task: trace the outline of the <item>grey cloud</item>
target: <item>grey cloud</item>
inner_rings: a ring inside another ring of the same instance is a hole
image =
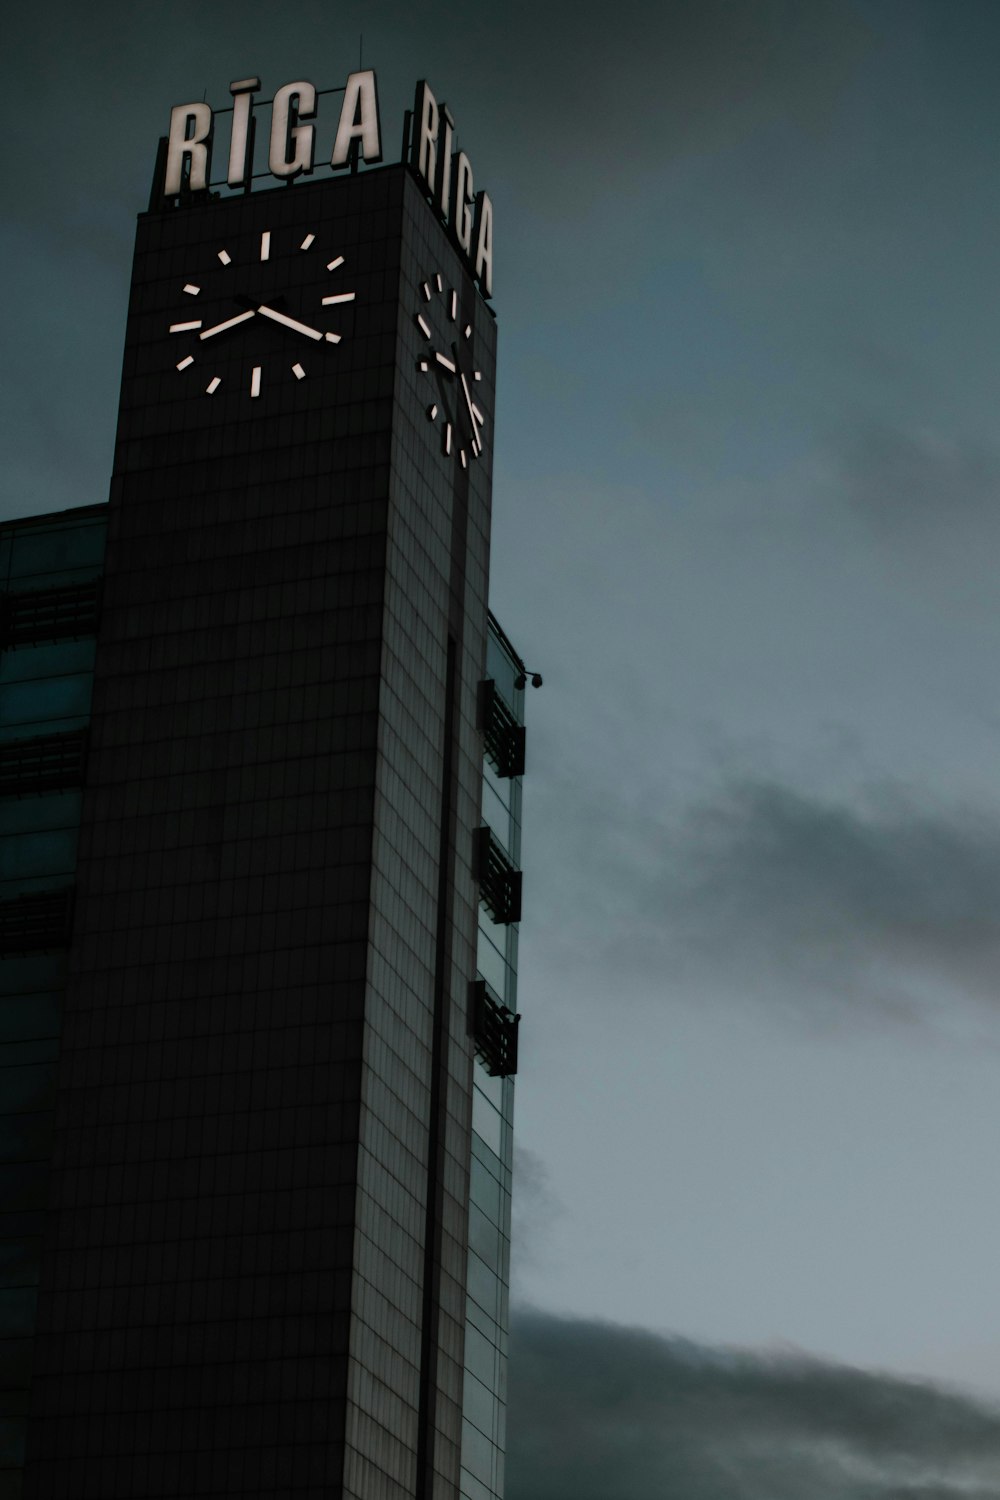
[[[563,0],[541,8],[520,2],[510,8],[523,23],[503,27],[494,39],[497,73],[518,72],[529,92],[518,96],[517,110],[527,128],[543,126],[542,143],[573,149],[582,169],[597,162],[620,173],[636,156],[655,166],[662,163],[664,152],[696,142],[700,148],[724,145],[767,120],[784,113],[808,128],[820,128],[853,70],[875,42],[871,30],[855,5],[813,0],[806,16],[796,0],[744,0],[738,7],[727,0],[669,0],[655,7],[626,0],[609,20],[605,12]]]
[[[1000,818],[993,814],[932,810],[889,788],[854,802],[825,800],[764,779],[736,779],[667,822],[644,817],[621,806],[592,807],[586,822],[587,848],[546,852],[564,863],[559,907],[538,913],[546,946],[563,934],[557,958],[642,993],[700,994],[713,987],[835,1017],[845,1007],[916,1020],[928,1004],[929,985],[946,995],[994,1005],[1000,968]],[[604,908],[601,921],[593,907],[598,869]],[[539,885],[554,890],[543,869]]]
[[[900,532],[929,533],[935,537],[963,522],[994,518],[1000,509],[1000,453],[981,442],[970,443],[926,426],[867,423],[849,445],[840,475],[840,491],[851,506],[876,528],[896,538]]]
[[[1000,1492],[1000,1410],[933,1386],[786,1353],[772,1355],[711,1347],[612,1325],[521,1312],[514,1323],[508,1446],[508,1500],[727,1500],[991,1500]]]
[[[1000,963],[1000,820],[967,814],[939,815],[917,809],[906,799],[889,793],[858,806],[829,803],[774,784],[746,782],[692,816],[687,827],[686,878],[677,908],[690,934],[708,940],[714,950],[725,943],[743,971],[749,963],[796,981],[806,980],[847,998],[865,998],[905,1005],[914,985],[929,974],[981,999],[994,1000]]]

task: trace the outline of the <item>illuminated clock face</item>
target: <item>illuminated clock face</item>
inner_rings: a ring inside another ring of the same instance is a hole
[[[418,360],[419,372],[427,384],[426,416],[440,433],[441,449],[445,456],[454,458],[465,468],[482,455],[485,419],[478,387],[483,373],[474,366],[471,349],[473,329],[462,317],[457,289],[446,286],[442,273],[434,273],[421,284],[421,305],[414,320],[427,345]]]
[[[276,381],[300,382],[322,371],[322,362],[332,357],[345,334],[345,307],[355,301],[355,292],[345,288],[345,256],[321,247],[316,234],[298,229],[261,233],[220,244],[208,264],[179,287],[181,308],[167,324],[175,371],[193,393],[208,398],[230,385],[251,401],[259,398]]]

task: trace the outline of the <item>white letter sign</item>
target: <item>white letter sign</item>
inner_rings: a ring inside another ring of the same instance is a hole
[[[412,113],[408,112],[401,164],[408,161],[411,180],[415,177],[484,296],[492,296],[493,256],[493,211],[490,197],[475,190],[470,156],[456,147],[455,122],[446,104],[439,104],[426,79],[417,82]],[[183,104],[172,108],[168,136],[160,142],[150,208],[169,206],[164,200],[188,201],[198,193],[208,200],[220,197],[220,189],[251,191],[263,171],[254,172],[257,76],[231,82],[232,105],[226,178],[212,182],[213,111],[206,102]],[[269,172],[284,182],[314,171],[317,126],[310,122],[316,117],[319,95],[312,82],[301,80],[279,87],[272,100],[267,162]],[[329,168],[356,172],[362,160],[366,166],[382,161],[381,127],[376,74],[369,68],[350,73],[343,89],[325,89],[324,94],[343,94],[329,161]]]
[[[412,161],[418,173],[424,180],[429,190],[433,193],[436,186],[437,142],[439,123],[439,113],[436,101],[426,81],[421,81],[417,86],[414,110],[414,143]]]
[[[372,70],[349,74],[339,124],[331,158],[331,167],[341,167],[349,162],[354,142],[359,143],[354,149],[369,163],[381,161],[380,127],[376,78]]]
[[[291,178],[303,172],[311,174],[313,167],[315,126],[291,123],[315,115],[316,93],[314,85],[306,80],[284,85],[276,92],[273,102],[269,158],[269,170],[278,178]]]
[[[213,119],[211,107],[206,103],[197,102],[173,107],[171,112],[164,185],[165,195],[179,195],[183,184],[195,192],[207,188],[209,179],[209,149]],[[185,156],[189,162],[189,174],[185,184],[183,169]]]

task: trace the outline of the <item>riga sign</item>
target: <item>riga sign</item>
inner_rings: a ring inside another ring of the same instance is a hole
[[[475,191],[470,157],[454,146],[454,122],[445,103],[439,105],[426,81],[418,82],[408,135],[409,160],[486,298],[492,295],[493,249],[493,210],[488,194]],[[313,171],[316,163],[317,91],[312,83],[302,79],[280,87],[272,99],[268,159],[269,174],[283,182]],[[215,114],[206,102],[179,104],[172,109],[166,147],[162,192],[165,198],[181,198],[210,189]],[[382,160],[381,130],[376,77],[371,69],[348,75],[328,163],[332,169],[355,168],[361,160],[370,165]],[[260,88],[259,78],[245,78],[229,85],[233,99],[226,185],[249,190],[253,173],[254,95]]]

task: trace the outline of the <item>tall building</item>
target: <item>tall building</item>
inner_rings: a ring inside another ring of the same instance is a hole
[[[0,527],[0,810],[4,839],[0,912],[0,1107],[2,1122],[0,1500],[189,1500],[196,1495],[368,1500],[498,1500],[502,1497],[516,980],[524,665],[487,609],[496,320],[487,302],[493,230],[478,199],[479,253],[471,250],[471,170],[458,163],[450,181],[468,215],[450,230],[441,206],[450,149],[428,154],[438,117],[419,90],[408,161],[359,170],[357,142],[344,175],[230,194],[199,178],[197,105],[162,152],[154,200],[138,224],[110,502]],[[300,83],[280,120],[282,153],[292,159],[306,115]],[[364,97],[349,112],[361,137]]]

